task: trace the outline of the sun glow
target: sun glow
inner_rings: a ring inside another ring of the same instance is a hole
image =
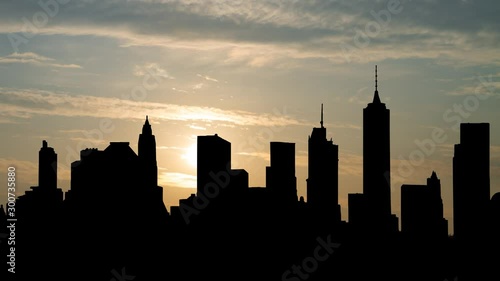
[[[194,144],[185,149],[184,155],[183,153],[182,158],[183,159],[187,162],[187,163],[193,167],[196,167],[197,165],[197,146],[198,145]]]

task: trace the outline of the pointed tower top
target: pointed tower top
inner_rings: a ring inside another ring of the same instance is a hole
[[[378,92],[378,76],[377,65],[375,65],[375,91],[374,96],[373,103],[377,103],[380,104],[381,102]]]
[[[153,134],[152,133],[151,125],[150,125],[147,114],[146,116],[146,120],[144,125],[143,126],[142,130],[142,134],[149,135]]]
[[[437,179],[437,175],[435,171],[433,171],[431,177],[433,179]]]
[[[321,118],[320,125],[321,123],[321,128],[323,128],[323,104],[321,104]]]

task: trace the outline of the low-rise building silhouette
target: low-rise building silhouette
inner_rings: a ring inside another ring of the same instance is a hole
[[[431,176],[427,180],[427,185],[416,185],[404,184],[401,188],[401,230],[404,236],[414,241],[443,241],[447,238],[448,234],[447,220],[443,217],[443,204],[441,196],[441,185],[436,173],[433,171]]]

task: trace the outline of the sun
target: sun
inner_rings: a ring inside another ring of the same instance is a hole
[[[198,145],[194,144],[187,148],[186,147],[184,154],[182,155],[182,159],[184,159],[190,166],[195,167],[197,166],[197,146]]]

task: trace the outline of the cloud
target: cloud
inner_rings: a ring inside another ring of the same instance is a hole
[[[120,41],[120,46],[160,46],[170,49],[187,49],[217,51],[227,55],[226,59],[216,61],[220,63],[242,63],[255,67],[293,67],[296,61],[307,59],[324,59],[337,63],[347,63],[346,56],[350,56],[350,61],[364,63],[392,59],[432,59],[439,63],[451,63],[465,65],[500,65],[500,59],[496,57],[500,36],[500,23],[497,19],[498,1],[486,0],[480,3],[466,2],[457,0],[445,2],[427,1],[421,2],[401,1],[402,12],[392,15],[386,22],[373,15],[387,10],[387,1],[339,1],[323,0],[309,1],[263,0],[236,1],[230,0],[156,0],[122,1],[114,0],[92,1],[74,0],[64,5],[56,16],[50,19],[47,24],[23,34],[65,35],[74,36],[89,35],[114,38]],[[23,25],[22,17],[27,18],[43,10],[27,0],[0,3],[0,32],[21,35],[30,29]],[[382,28],[366,40],[367,44],[356,44],[356,33],[365,32],[368,23],[377,24]],[[343,46],[351,46],[347,54]]]
[[[500,91],[500,82],[493,80],[491,75],[487,77],[476,77],[474,84],[468,84],[461,87],[452,91],[447,92],[446,95],[455,96],[475,95],[484,96],[489,96],[498,95]]]
[[[63,64],[53,63],[54,59],[42,56],[32,52],[28,52],[24,53],[13,53],[9,55],[0,58],[0,64],[16,64],[14,63],[23,64],[30,64],[38,66],[44,66],[60,68],[81,68],[81,66],[74,64]]]
[[[271,161],[270,160],[270,153],[264,152],[238,152],[237,154],[239,155],[253,157],[259,158],[264,160],[267,162]]]
[[[185,148],[178,147],[174,146],[157,146],[156,149],[159,150],[184,150]]]
[[[196,130],[206,130],[206,128],[204,127],[199,126],[192,124],[188,126],[190,127],[189,128]]]
[[[161,172],[158,180],[160,186],[169,186],[185,188],[196,188],[197,184],[197,180],[196,176],[188,174],[181,173],[175,172],[163,172],[162,174]]]
[[[199,90],[203,88],[204,84],[205,83],[198,83],[192,86],[193,91],[194,90]]]
[[[363,164],[362,160],[362,156],[357,154],[352,153],[343,151],[339,151],[339,175],[350,175],[362,177],[362,168]]]
[[[197,76],[202,78],[208,81],[217,82],[219,82],[217,79],[210,77],[206,75],[197,74]]]
[[[361,130],[362,128],[362,127],[358,125],[346,123],[335,123],[329,126],[336,129],[344,129]]]
[[[180,89],[178,89],[174,87],[173,86],[172,90],[177,92],[184,93],[190,93],[188,91]]]
[[[162,68],[156,63],[147,63],[143,65],[136,65],[134,69],[133,74],[140,77],[148,74],[153,76],[160,77],[168,79],[175,79],[175,78],[169,75],[166,70]]]
[[[87,117],[121,119],[143,119],[143,115],[148,115],[157,120],[193,121],[209,123],[216,122],[220,125],[265,126],[289,126],[296,125],[300,126],[307,125],[304,121],[295,119],[291,116],[274,113],[259,114],[240,110],[225,110],[212,107],[187,106],[183,105],[127,100],[115,98],[77,95],[30,89],[22,89],[0,88],[0,117],[21,118],[30,118],[35,115],[40,115],[74,117]]]
[[[16,180],[25,183],[30,184],[34,186],[38,184],[38,180],[37,176],[38,170],[38,164],[34,162],[22,160],[11,158],[0,158],[0,167],[1,171],[7,171],[8,167],[15,167],[16,171]],[[22,194],[17,194],[20,195]]]

